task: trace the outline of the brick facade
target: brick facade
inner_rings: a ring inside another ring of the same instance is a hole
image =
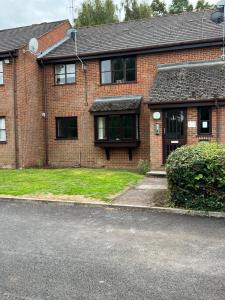
[[[4,85],[0,85],[0,116],[6,117],[7,143],[0,144],[0,167],[16,167],[16,152],[14,111],[16,115],[17,141],[18,167],[25,167],[42,165],[45,159],[44,144],[44,121],[40,114],[44,111],[43,102],[43,79],[42,68],[38,65],[36,56],[26,51],[27,47],[18,50],[18,55],[14,60],[10,57],[9,64],[3,63],[4,73]],[[39,39],[39,51],[43,51],[61,39],[64,38],[67,30],[71,25],[66,21],[51,31],[43,35]]]
[[[162,169],[163,129],[162,119],[155,121],[152,116],[153,111],[148,108],[149,93],[155,79],[158,64],[176,63],[189,61],[217,59],[221,54],[220,48],[206,48],[174,51],[155,54],[137,55],[137,82],[129,84],[122,84],[100,85],[99,63],[97,59],[86,61],[87,67],[87,89],[85,89],[85,75],[80,63],[76,63],[76,84],[54,85],[54,64],[49,64],[42,66],[37,63],[36,57],[23,49],[19,50],[14,66],[11,60],[10,64],[4,64],[4,85],[0,87],[0,116],[6,117],[7,143],[0,144],[0,167],[16,167],[15,132],[14,111],[16,115],[18,150],[18,167],[24,167],[44,165],[47,157],[49,166],[61,166],[65,167],[72,166],[126,168],[135,168],[141,158],[150,161],[153,169]],[[140,118],[140,146],[133,150],[133,158],[129,161],[128,148],[111,149],[110,160],[107,160],[104,149],[94,145],[94,117],[89,111],[92,104],[97,97],[110,96],[121,96],[124,95],[143,95]],[[78,116],[78,140],[56,140],[55,117],[70,117]],[[218,109],[214,108],[212,114],[212,125],[213,131],[210,140],[217,140],[225,143],[225,108]],[[40,50],[43,51],[53,44],[62,39],[70,25],[67,21],[39,38]],[[188,128],[187,143],[189,144],[197,142],[203,138],[197,135],[197,128]],[[197,121],[197,108],[187,108],[187,121]],[[158,123],[161,131],[156,136],[154,127]],[[43,111],[47,116],[46,120],[42,115]],[[15,78],[13,70],[15,66],[16,72]],[[14,79],[16,84],[16,89],[14,89]],[[16,107],[13,105],[16,100]]]
[[[220,48],[203,49],[189,50],[148,55],[143,55],[137,56],[137,82],[130,84],[124,84],[100,85],[99,60],[87,61],[87,104],[85,98],[85,93],[84,76],[80,63],[77,63],[76,70],[76,84],[58,86],[54,84],[54,65],[46,65],[47,85],[48,116],[49,152],[49,165],[54,166],[77,166],[127,168],[135,168],[141,158],[150,161],[153,168],[161,169],[162,165],[162,119],[155,121],[152,118],[152,113],[145,102],[149,100],[149,92],[155,78],[158,64],[163,64],[190,61],[199,60],[208,60],[220,57]],[[94,146],[94,122],[93,117],[89,111],[91,105],[96,98],[106,96],[136,95],[141,93],[144,97],[142,102],[140,120],[140,131],[141,143],[139,147],[134,150],[132,161],[129,161],[127,149],[112,149],[110,160],[107,161],[104,149]],[[56,130],[55,117],[64,117],[67,116],[78,116],[78,140],[56,140]],[[197,142],[196,132],[192,130],[188,133],[188,143]],[[197,109],[190,109],[188,112],[188,119],[197,120]],[[160,134],[155,136],[154,126],[158,122],[160,126]],[[215,122],[213,122],[213,127],[215,132]],[[213,137],[217,134],[213,132]],[[213,111],[213,120],[215,113]]]

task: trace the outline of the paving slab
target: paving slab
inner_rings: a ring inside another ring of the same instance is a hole
[[[151,207],[156,206],[160,206],[166,201],[167,187],[167,182],[166,178],[156,177],[146,177],[137,184],[137,186],[131,188],[126,191],[114,199],[113,204],[118,204],[139,205],[147,206]]]

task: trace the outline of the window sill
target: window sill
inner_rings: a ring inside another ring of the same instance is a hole
[[[196,137],[201,138],[208,138],[213,137],[213,134],[197,134]]]
[[[108,86],[121,85],[136,84],[137,84],[137,80],[128,82],[112,83],[100,83],[100,86]]]
[[[56,84],[56,83],[52,85],[55,86],[72,86],[77,84],[75,81],[74,83],[70,83],[60,84]]]
[[[76,141],[79,139],[77,138],[57,138],[54,140],[59,141]]]
[[[7,144],[7,141],[0,141],[0,144]]]
[[[140,144],[140,140],[124,141],[103,141],[95,140],[95,146],[98,146],[104,148],[117,148],[123,147],[134,148],[139,146]]]

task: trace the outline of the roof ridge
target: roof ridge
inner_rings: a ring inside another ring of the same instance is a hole
[[[45,24],[61,23],[65,22],[69,19],[61,19],[63,20],[59,20],[48,22],[44,22],[28,25],[22,26],[9,28],[1,29],[0,28],[0,32],[13,30],[18,29],[26,28],[34,26],[39,26]]]
[[[92,28],[108,26],[124,24],[131,23],[135,23],[135,22],[139,23],[145,21],[153,19],[166,18],[170,18],[178,16],[200,13],[204,14],[205,12],[212,11],[215,9],[213,8],[207,8],[209,9],[198,10],[188,11],[190,12],[185,11],[180,13],[172,14],[167,14],[159,16],[153,16],[147,17],[140,19],[131,20],[125,21],[118,21],[109,23],[93,25],[82,26],[78,27],[78,31],[80,29]]]

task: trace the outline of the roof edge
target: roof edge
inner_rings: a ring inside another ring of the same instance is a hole
[[[216,59],[218,60],[199,61],[193,61],[180,63],[174,64],[160,64],[157,66],[159,71],[168,70],[184,68],[202,67],[203,66],[212,66],[225,64],[225,61],[221,58],[220,60]]]

